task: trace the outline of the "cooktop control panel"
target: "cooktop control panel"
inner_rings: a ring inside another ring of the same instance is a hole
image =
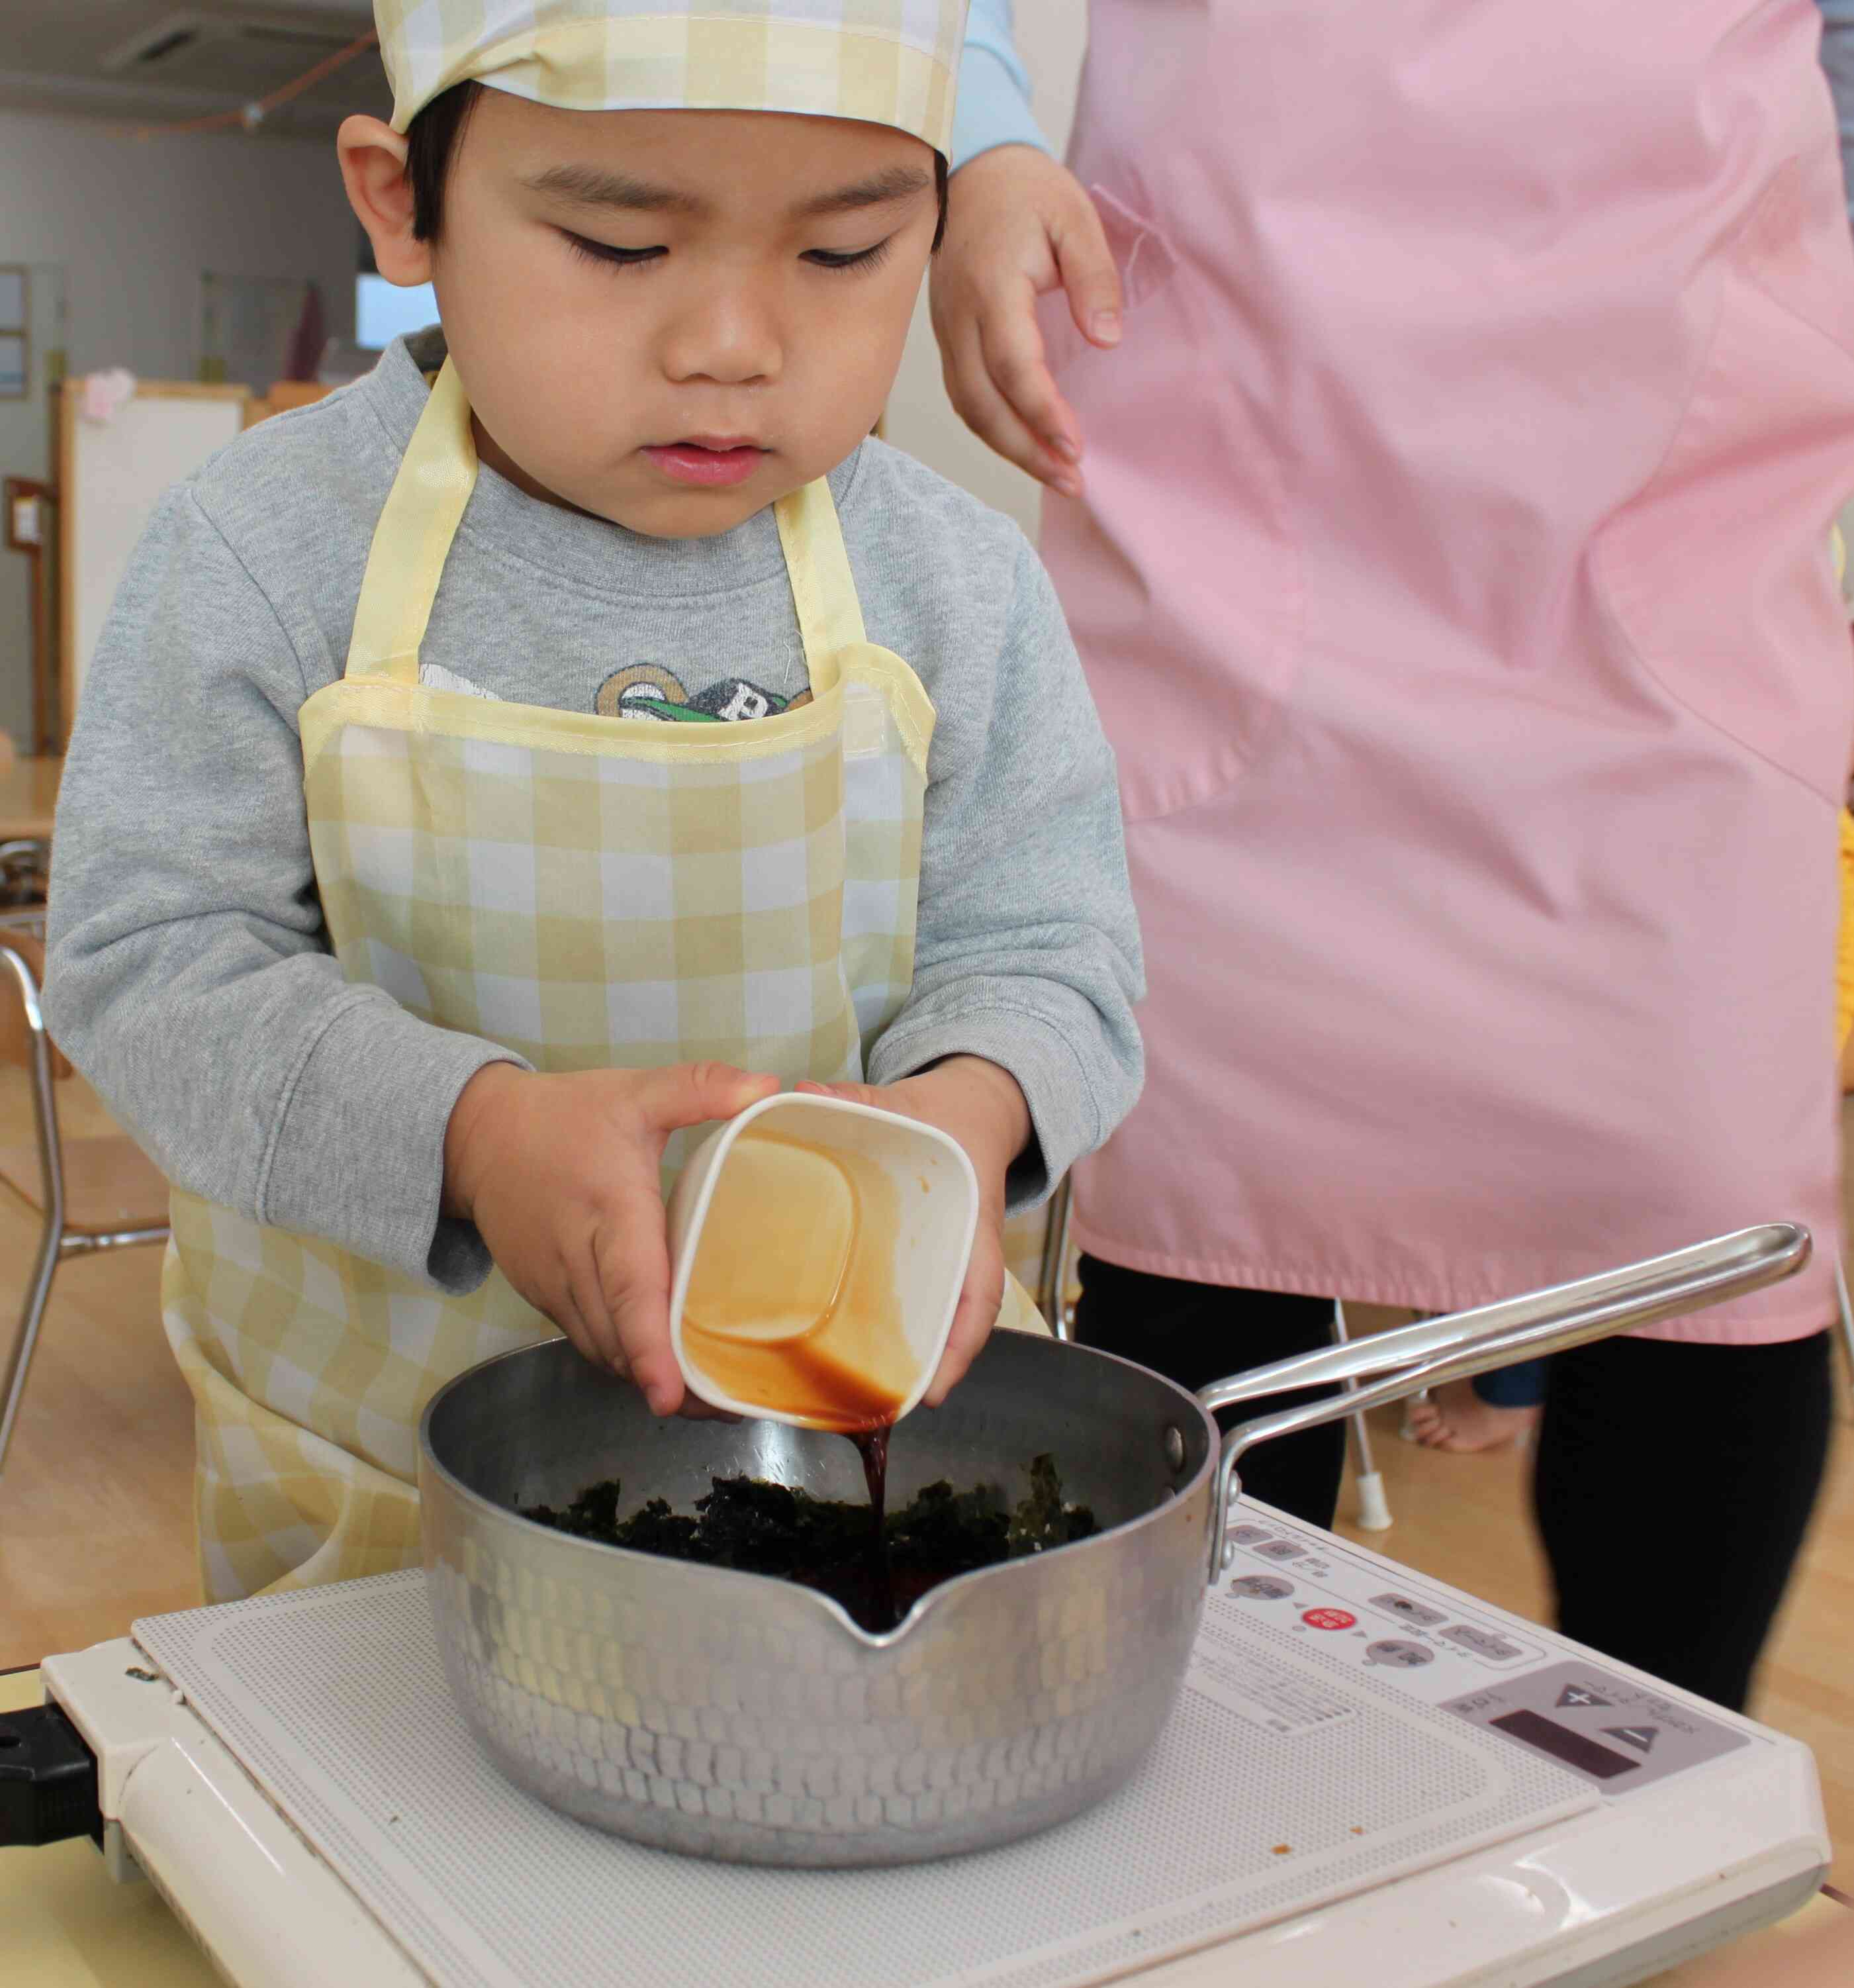
[[[1417,1699],[1492,1730],[1580,1775],[1611,1798],[1626,1795],[1753,1743],[1746,1731],[1588,1659],[1568,1659],[1517,1620],[1400,1569],[1390,1576],[1381,1558],[1352,1553],[1340,1540],[1246,1503],[1228,1535],[1231,1552],[1212,1607],[1264,1621],[1342,1660],[1355,1662]]]

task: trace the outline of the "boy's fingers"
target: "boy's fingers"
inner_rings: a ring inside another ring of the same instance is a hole
[[[938,1407],[966,1372],[997,1321],[1005,1293],[1005,1265],[1001,1242],[995,1221],[981,1222],[946,1348],[923,1401],[930,1407]],[[827,1085],[807,1081],[795,1087],[800,1093],[834,1097],[907,1114],[905,1097],[866,1084],[848,1083]]]
[[[805,1080],[794,1087],[799,1094],[830,1097],[879,1110],[892,1115],[921,1119],[922,1114],[912,1106],[905,1082],[900,1086],[883,1087],[862,1083],[819,1084]],[[944,1125],[938,1129],[951,1130]]]
[[[776,1075],[751,1073],[720,1063],[699,1063],[667,1067],[647,1073],[636,1089],[636,1104],[647,1123],[659,1131],[669,1131],[711,1121],[730,1119],[751,1104],[775,1094],[782,1087]]]
[[[665,1417],[687,1407],[687,1391],[670,1343],[668,1311],[670,1278],[661,1199],[654,1164],[633,1148],[620,1155],[603,1195],[604,1221],[593,1245],[589,1291],[577,1292],[579,1310],[596,1314],[586,1321],[610,1367],[628,1376],[644,1395],[653,1412]],[[782,1088],[778,1077],[708,1061],[669,1067],[645,1073],[633,1094],[633,1106],[646,1125],[658,1134],[734,1116]]]
[[[628,1367],[630,1375],[657,1415],[674,1415],[683,1404],[685,1389],[670,1341],[668,1317],[670,1274],[661,1202],[652,1185],[650,1192],[620,1195],[596,1243],[599,1293],[617,1341],[616,1351]]]
[[[995,1232],[988,1227],[982,1229],[973,1255],[946,1348],[924,1400],[927,1407],[938,1408],[964,1376],[996,1324],[1005,1294],[1005,1266],[1001,1243]]]
[[[799,1094],[829,1097],[892,1111],[897,1108],[894,1100],[873,1086],[860,1083],[846,1082],[828,1084],[804,1080],[794,1087]]]
[[[711,1420],[729,1425],[738,1425],[744,1418],[732,1412],[714,1406],[686,1389],[679,1413],[685,1419]]]
[[[623,1377],[628,1377],[628,1365],[615,1321],[610,1317],[601,1288],[599,1263],[594,1253],[588,1249],[583,1260],[569,1265],[562,1300],[573,1314],[574,1324],[561,1323],[577,1348],[594,1364],[604,1366]]]
[[[641,1356],[633,1364],[630,1378],[644,1395],[653,1413],[662,1418],[677,1415],[687,1410],[689,1399],[681,1374],[666,1338],[660,1350]]]

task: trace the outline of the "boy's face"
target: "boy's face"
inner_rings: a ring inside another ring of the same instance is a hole
[[[653,536],[703,536],[720,532],[839,464],[873,428],[892,386],[937,223],[933,153],[925,144],[894,129],[858,122],[764,113],[560,111],[489,89],[478,98],[456,146],[431,268],[447,342],[476,415],[484,460],[531,489]]]

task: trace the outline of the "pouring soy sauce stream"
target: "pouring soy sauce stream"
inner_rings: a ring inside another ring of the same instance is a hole
[[[671,1327],[685,1381],[694,1395],[749,1419],[759,1415],[848,1439],[859,1451],[867,1504],[821,1496],[805,1480],[816,1466],[814,1452],[787,1476],[718,1473],[690,1512],[632,1492],[616,1476],[582,1486],[564,1506],[522,1505],[522,1517],[596,1543],[790,1581],[831,1597],[862,1629],[880,1635],[899,1627],[924,1594],[962,1575],[1092,1537],[1100,1528],[1088,1506],[1065,1499],[1055,1458],[1046,1453],[1024,1458],[1022,1496],[995,1481],[957,1486],[941,1476],[890,1510],[887,1477],[893,1428],[924,1391],[944,1347],[976,1221],[976,1182],[962,1151],[946,1134],[866,1107],[787,1096],[751,1108],[723,1131],[705,1166],[698,1148],[673,1189],[669,1212],[673,1246],[679,1253]],[[824,1111],[878,1122],[849,1126]]]
[[[868,1570],[873,1604],[872,1611],[886,1628],[898,1625],[901,1614],[897,1605],[892,1567],[887,1549],[885,1530],[886,1476],[890,1439],[893,1422],[850,1436],[860,1455],[872,1510]]]
[[[893,1174],[856,1151],[825,1149],[760,1124],[741,1134],[717,1181],[684,1303],[684,1342],[693,1357],[727,1394],[846,1437],[859,1451],[871,1509],[866,1579],[873,1626],[893,1628],[900,1619],[885,1533],[890,1436],[913,1378],[895,1268],[900,1192]],[[790,1211],[785,1221],[768,1221],[769,1209]]]

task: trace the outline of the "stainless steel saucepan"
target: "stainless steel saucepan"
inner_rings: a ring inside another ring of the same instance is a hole
[[[1210,1582],[1220,1573],[1241,1458],[1252,1445],[1459,1378],[1688,1312],[1785,1278],[1808,1259],[1808,1232],[1780,1223],[1751,1229],[1625,1269],[1279,1363],[1191,1394],[1119,1359],[1052,1339],[997,1334],[944,1407],[905,1418],[892,1439],[890,1510],[938,1479],[1015,1489],[1031,1457],[1052,1455],[1069,1496],[1092,1506],[1103,1529],[1092,1540],[962,1576],[928,1593],[893,1631],[870,1635],[818,1592],[761,1576],[658,1559],[567,1536],[518,1516],[516,1506],[566,1503],[591,1482],[621,1478],[625,1510],[659,1496],[686,1510],[717,1476],[747,1472],[832,1497],[863,1497],[859,1461],[843,1439],[763,1422],[658,1422],[638,1395],[555,1341],[492,1360],[453,1381],[430,1404],[420,1432],[424,1556],[444,1666],[463,1712],[494,1759],[520,1785],[584,1821],[665,1849],[768,1865],[837,1866],[907,1862],[1005,1843],[1069,1818],[1116,1789],[1150,1748],[1177,1698]],[[1213,1412],[1250,1398],[1350,1380],[1357,1389],[1243,1425],[1219,1443]]]

